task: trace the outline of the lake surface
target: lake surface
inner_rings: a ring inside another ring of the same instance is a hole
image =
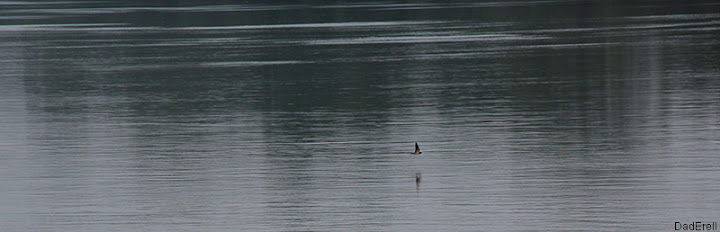
[[[628,3],[599,1],[502,1],[455,3],[355,2],[324,5],[286,3],[183,3],[164,5],[135,1],[0,2],[0,231],[583,231],[673,231],[677,222],[720,222],[720,4],[714,1]],[[424,153],[411,156],[416,140]]]

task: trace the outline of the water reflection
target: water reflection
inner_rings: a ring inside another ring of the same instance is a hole
[[[415,174],[416,190],[419,194],[421,180],[422,178],[422,174],[420,172],[416,172]]]
[[[575,230],[610,231],[618,224],[638,224],[640,230],[663,230],[679,219],[709,221],[717,219],[717,162],[720,90],[718,52],[719,5],[707,2],[679,3],[648,3],[540,2],[345,4],[326,5],[298,4],[277,5],[257,4],[201,5],[187,3],[163,4],[128,2],[0,3],[6,7],[0,34],[0,89],[0,141],[2,182],[0,222],[11,230],[60,230],[83,231],[116,230],[119,223],[131,230],[376,230],[380,228],[396,231],[433,230]],[[423,156],[410,155],[406,148],[414,141],[423,141]],[[415,172],[415,198],[408,178]]]

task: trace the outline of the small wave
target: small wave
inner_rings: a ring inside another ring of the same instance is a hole
[[[402,26],[409,25],[428,24],[441,23],[441,21],[404,21],[392,22],[378,21],[376,22],[347,22],[325,23],[316,23],[294,24],[277,24],[255,25],[220,26],[189,27],[168,28],[170,29],[183,30],[240,30],[263,29],[279,29],[302,28],[329,28],[352,27],[367,27],[390,26]]]
[[[204,6],[173,6],[135,7],[97,7],[75,8],[53,9],[24,9],[10,10],[7,12],[16,13],[55,14],[82,15],[103,14],[125,13],[134,12],[150,11],[171,12],[222,12],[259,11],[263,11],[284,10],[298,8],[297,6],[286,5],[270,6],[256,6],[234,5],[206,5]],[[57,4],[68,4],[73,2],[65,2],[63,3],[54,3]],[[3,4],[0,1],[0,5],[12,5],[9,3]],[[28,5],[23,3],[19,3],[15,5]]]
[[[486,34],[484,35],[459,35],[437,36],[406,36],[384,37],[368,37],[362,38],[340,39],[319,40],[308,42],[311,45],[341,45],[364,44],[382,44],[405,43],[431,43],[454,42],[465,42],[486,41],[509,40],[522,40],[539,39],[539,37],[524,36],[507,34]]]
[[[232,62],[207,62],[202,64],[203,66],[224,67],[233,67],[254,66],[277,65],[297,64],[308,63],[304,61],[234,61]]]
[[[326,23],[287,24],[248,25],[222,26],[179,27],[142,27],[132,26],[122,23],[99,23],[77,24],[38,24],[16,25],[0,25],[0,31],[98,31],[96,32],[105,31],[200,31],[223,30],[252,30],[275,29],[312,28],[340,28],[363,27],[381,27],[402,26],[428,24],[443,23],[439,21],[400,21],[398,22],[348,22]]]
[[[68,30],[101,30],[104,28],[115,28],[119,26],[124,26],[129,25],[122,23],[88,23],[84,24],[38,24],[16,25],[0,25],[0,31],[45,31]]]

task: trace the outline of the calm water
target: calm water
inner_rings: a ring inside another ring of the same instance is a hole
[[[673,231],[675,221],[720,221],[720,4],[714,1],[682,3],[657,2],[644,4],[562,1],[455,3],[388,3],[360,2],[327,5],[234,3],[161,5],[142,2],[7,2],[0,2],[0,231],[531,231],[535,230],[600,231]],[[420,144],[424,154],[411,157],[415,140]]]

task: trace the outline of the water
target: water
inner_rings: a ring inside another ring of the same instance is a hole
[[[0,231],[577,231],[674,231],[674,222],[720,221],[720,103],[720,4],[711,1],[632,3],[553,1],[458,3],[390,3],[356,2],[330,5],[238,3],[157,5],[142,2],[0,2]],[[424,154],[411,156],[415,140]]]

